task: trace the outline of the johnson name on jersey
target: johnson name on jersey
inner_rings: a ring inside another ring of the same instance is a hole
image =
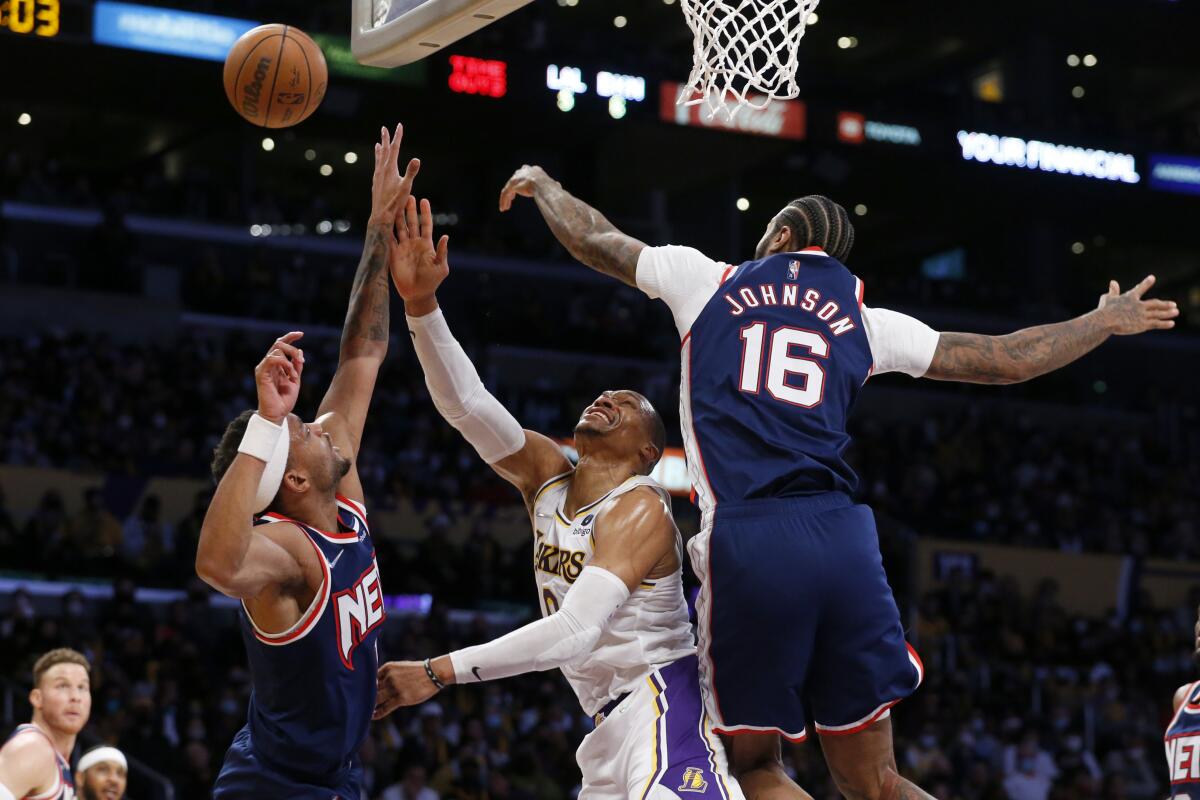
[[[652,670],[694,653],[694,641],[682,584],[681,567],[669,575],[643,583],[612,616],[592,651],[577,661],[561,668],[586,713],[595,716],[608,702],[631,690]],[[562,605],[563,598],[595,553],[595,522],[604,510],[620,496],[641,486],[652,488],[669,504],[669,497],[664,489],[648,477],[634,476],[601,498],[577,511],[571,518],[566,515],[563,507],[572,476],[569,472],[546,483],[536,494],[533,505],[534,543],[534,568],[543,617],[553,613]]]

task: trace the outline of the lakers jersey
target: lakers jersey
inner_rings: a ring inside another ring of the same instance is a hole
[[[63,758],[46,733],[35,725],[29,724],[22,724],[17,727],[10,736],[9,740],[25,733],[33,733],[44,737],[50,745],[54,753],[57,766],[54,785],[41,793],[25,795],[21,800],[74,800],[76,796],[73,781],[73,776],[69,763]]]
[[[668,576],[643,582],[609,620],[593,651],[561,668],[586,713],[594,716],[610,701],[635,688],[649,672],[694,653],[694,641],[682,584],[681,566]],[[597,519],[617,498],[643,485],[657,492],[669,507],[669,495],[650,477],[635,476],[568,517],[563,507],[572,477],[570,472],[550,480],[539,489],[533,501],[534,549],[534,569],[543,617],[553,613],[561,606],[564,596],[594,555]]]
[[[1188,687],[1186,698],[1174,716],[1165,733],[1165,748],[1173,800],[1200,800],[1200,680]]]
[[[252,687],[247,726],[255,753],[264,762],[292,778],[332,784],[349,771],[368,729],[374,709],[379,661],[376,640],[385,618],[384,599],[364,506],[339,495],[337,531],[322,531],[274,513],[263,514],[258,524],[292,521],[306,534],[325,576],[309,608],[289,631],[270,633],[260,630],[244,608],[240,616],[252,677]]]

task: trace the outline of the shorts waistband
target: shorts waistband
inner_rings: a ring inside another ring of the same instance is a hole
[[[812,514],[851,506],[855,504],[850,496],[842,492],[828,492],[816,495],[776,498],[767,498],[736,502],[721,503],[716,506],[715,513],[717,519],[746,519],[771,516],[782,516],[792,514]]]

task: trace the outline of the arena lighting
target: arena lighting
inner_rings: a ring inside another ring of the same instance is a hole
[[[17,121],[19,125],[23,126],[27,126],[31,124],[32,118],[30,114],[26,112],[22,112],[18,117]]]
[[[275,147],[275,143],[273,139],[269,137],[262,139],[261,145],[262,149],[268,152],[273,151]]]
[[[489,60],[453,54],[450,58],[451,70],[448,85],[452,92],[463,94],[479,95],[496,98],[504,97],[507,93],[507,62],[498,60]]]
[[[959,131],[957,135],[964,160],[1030,169],[1135,184],[1142,180],[1136,169],[1136,160],[1134,155],[1043,142],[976,132]]]

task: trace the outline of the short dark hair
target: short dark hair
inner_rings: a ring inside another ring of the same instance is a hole
[[[651,472],[661,459],[665,451],[667,436],[665,423],[657,410],[649,400],[639,393],[635,393],[641,399],[642,411],[646,429],[650,442],[658,450],[658,456],[650,466]]]
[[[52,668],[60,664],[77,664],[83,667],[90,677],[91,671],[90,663],[86,657],[74,649],[68,648],[57,648],[42,655],[35,663],[32,671],[34,688],[38,688],[45,674]]]
[[[215,483],[219,484],[237,455],[239,446],[244,436],[250,419],[255,412],[252,408],[244,411],[231,421],[224,432],[220,441],[214,450],[210,468]]]
[[[780,227],[789,227],[796,250],[814,246],[819,247],[830,256],[844,262],[848,257],[855,242],[855,230],[845,209],[839,204],[824,196],[811,195],[792,201],[781,213]]]

